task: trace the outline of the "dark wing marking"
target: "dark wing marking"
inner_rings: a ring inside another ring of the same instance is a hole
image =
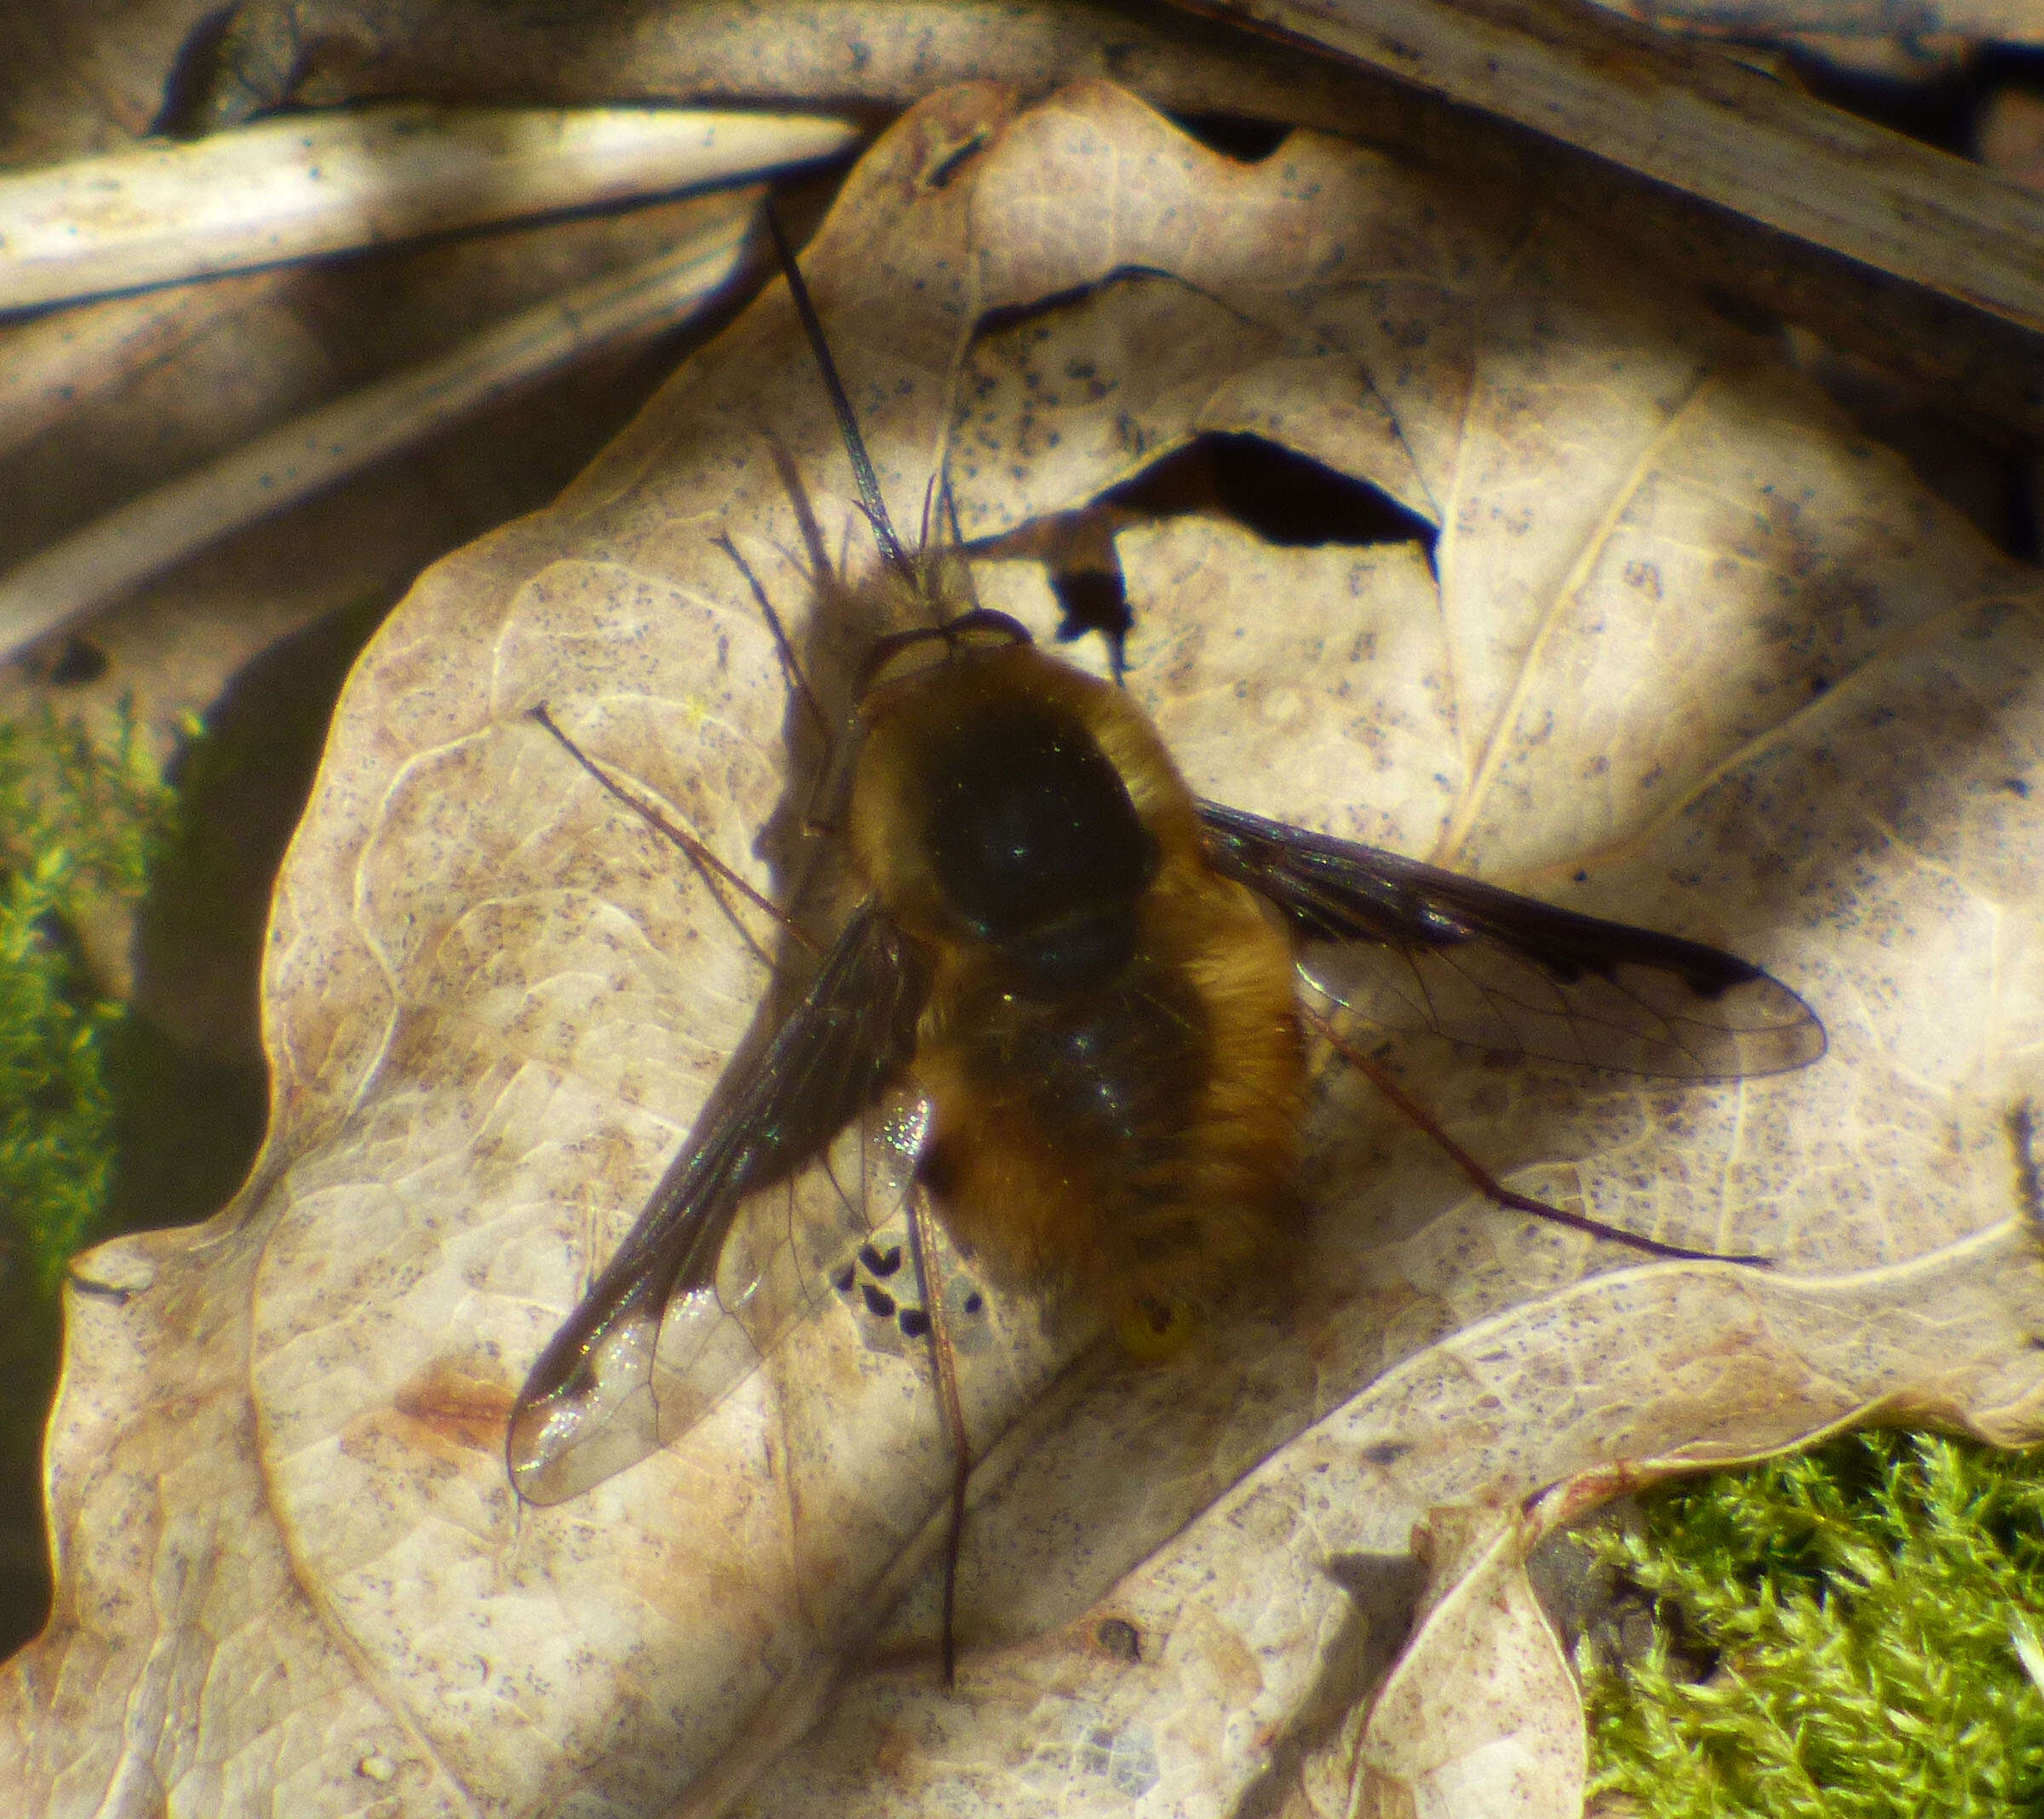
[[[1427,864],[1202,800],[1209,862],[1280,909],[1303,946],[1300,965],[1308,980],[1358,1017],[1388,1028],[1427,1030],[1472,1046],[1647,1075],[1708,1079],[1766,1074],[1803,1066],[1823,1055],[1827,1041],[1820,1022],[1795,993],[1748,962],[1701,944],[1570,912]]]
[[[624,1242],[533,1368],[511,1417],[506,1452],[513,1484],[527,1501],[549,1505],[577,1495],[678,1437],[748,1373],[772,1335],[744,1305],[757,1277],[720,1294],[719,1262],[740,1203],[761,1190],[789,1179],[824,1154],[846,1126],[874,1105],[912,1057],[917,1018],[928,988],[924,964],[910,944],[870,903],[856,912],[830,952],[813,985],[761,1053],[726,1073],[703,1122],[663,1179]]]

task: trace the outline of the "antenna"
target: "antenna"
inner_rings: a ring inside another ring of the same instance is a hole
[[[884,559],[899,573],[915,584],[920,573],[895,533],[858,420],[830,353],[798,263],[770,198],[764,206],[765,215],[797,313],[819,368],[824,388],[838,422],[862,502]]]

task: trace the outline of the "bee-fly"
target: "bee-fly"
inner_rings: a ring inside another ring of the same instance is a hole
[[[1019,623],[972,604],[956,551],[909,550],[896,534],[797,267],[783,245],[788,282],[844,435],[898,625],[866,659],[847,740],[847,846],[865,891],[802,997],[759,1053],[735,1064],[626,1241],[531,1372],[508,1430],[510,1475],[530,1501],[561,1501],[670,1441],[755,1363],[760,1335],[733,1345],[715,1285],[721,1250],[743,1201],[813,1163],[843,1128],[893,1093],[913,1103],[913,1210],[935,1217],[994,1288],[1060,1291],[1112,1323],[1136,1352],[1168,1353],[1243,1260],[1283,1245],[1295,1219],[1294,1181],[1306,1096],[1306,1034],[1298,976],[1341,1004],[1373,971],[1415,1024],[1480,1047],[1696,1081],[1777,1071],[1817,1059],[1825,1036],[1806,1004],[1758,967],[1708,946],[1570,913],[1415,862],[1194,798],[1156,731],[1123,691],[1039,650]],[[1698,1256],[1507,1193],[1449,1145],[1493,1198],[1663,1255]],[[964,1468],[955,1388],[939,1343],[939,1380]],[[680,1347],[662,1340],[678,1314],[692,1336]],[[1351,1060],[1369,1062],[1316,1019]]]

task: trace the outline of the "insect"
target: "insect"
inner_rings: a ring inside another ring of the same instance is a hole
[[[896,533],[797,266],[783,244],[789,283],[849,452],[897,625],[866,657],[843,751],[846,846],[865,892],[769,1041],[733,1065],[631,1232],[531,1370],[508,1426],[508,1465],[519,1494],[536,1504],[563,1501],[675,1438],[749,1370],[776,1335],[719,1277],[726,1241],[748,1198],[805,1170],[862,1118],[881,1126],[910,1202],[912,1237],[932,1214],[994,1288],[1063,1293],[1110,1323],[1134,1352],[1168,1353],[1243,1262],[1282,1244],[1297,1214],[1292,1182],[1306,1100],[1307,1032],[1298,977],[1360,1015],[1490,1049],[1697,1081],[1794,1069],[1823,1053],[1823,1027],[1799,996],[1754,966],[1709,946],[1568,912],[1416,862],[1197,799],[1128,694],[1037,648],[1019,623],[976,605],[940,551],[909,551]],[[1695,1256],[1510,1194],[1449,1145],[1494,1199],[1664,1255]],[[953,1520],[962,1509],[965,1448],[942,1344],[936,1370],[958,1454]],[[901,1261],[865,1246],[870,1305]]]

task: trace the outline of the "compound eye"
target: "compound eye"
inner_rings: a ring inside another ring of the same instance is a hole
[[[960,921],[982,938],[1005,944],[1132,904],[1151,882],[1157,866],[1155,843],[1140,819],[1120,774],[1082,724],[1052,710],[1033,707],[1027,711],[977,715],[954,731],[928,771],[927,847],[938,881]]]

